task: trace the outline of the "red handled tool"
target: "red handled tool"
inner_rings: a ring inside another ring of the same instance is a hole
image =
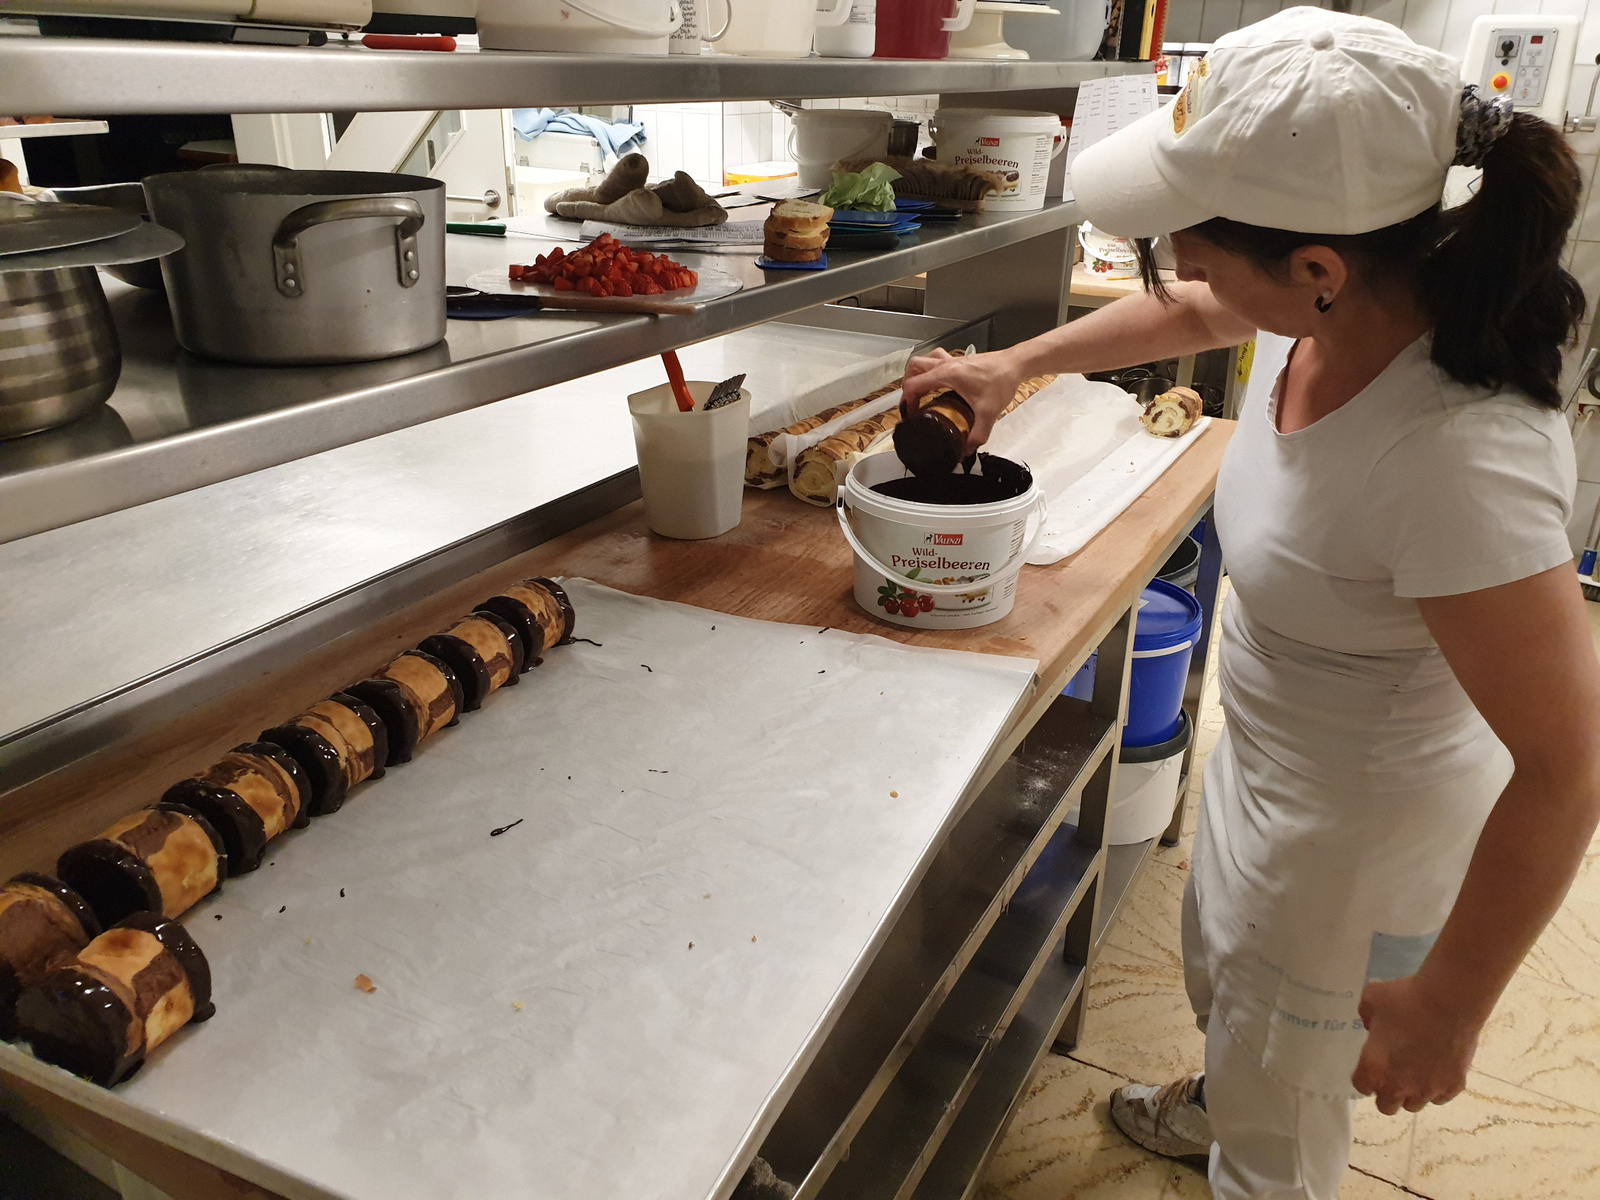
[[[406,50],[453,51],[456,47],[455,38],[447,35],[423,36],[376,34],[367,34],[361,39],[364,47],[379,50]]]
[[[688,389],[681,364],[675,351],[668,350],[661,355],[671,386],[675,398],[680,411],[687,412],[694,410],[695,403]]]

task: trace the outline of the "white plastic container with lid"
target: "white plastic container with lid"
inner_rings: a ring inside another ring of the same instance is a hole
[[[771,58],[805,58],[810,56],[816,29],[845,24],[851,9],[851,0],[764,0],[735,0],[737,7],[724,37],[712,49],[718,53]]]
[[[477,0],[477,19],[480,44],[483,48],[607,54],[667,55],[670,37],[683,23],[677,0]]]
[[[851,109],[805,109],[794,115],[789,136],[789,152],[796,163],[801,184],[806,187],[828,187],[832,181],[831,167],[837,161],[886,155],[894,119],[892,113],[884,111]]]
[[[1068,131],[1055,113],[1006,110],[940,108],[930,122],[930,132],[938,150],[938,160],[993,175],[1001,185],[1001,191],[989,195],[985,208],[991,211],[1031,211],[1043,208],[1051,161],[1066,148]]]

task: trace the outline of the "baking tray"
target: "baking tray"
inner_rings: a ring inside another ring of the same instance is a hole
[[[108,1092],[0,1045],[0,1067],[294,1200],[484,1200],[536,1196],[543,1200],[707,1200],[730,1192],[957,814],[960,800],[1003,727],[1032,688],[1032,661],[901,647],[884,639],[741,619],[570,581],[582,643],[552,650],[543,665],[425,744],[414,761],[354,791],[343,809],[275,842],[263,866],[190,911],[183,920],[212,962],[217,1015],[163,1045],[132,1081]],[[359,973],[377,984],[370,995],[353,986]]]

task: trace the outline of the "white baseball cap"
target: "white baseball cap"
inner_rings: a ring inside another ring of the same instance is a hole
[[[1086,218],[1097,228],[1126,237],[1150,237],[1174,232],[1219,217],[1258,226],[1305,233],[1352,234],[1368,232],[1406,220],[1439,203],[1454,153],[1462,87],[1456,60],[1415,43],[1397,27],[1375,19],[1298,6],[1223,37],[1194,69],[1183,91],[1173,102],[1082,152],[1072,167],[1072,189]]]

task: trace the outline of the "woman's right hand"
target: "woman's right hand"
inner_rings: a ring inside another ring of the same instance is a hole
[[[1014,399],[1024,375],[1005,350],[957,357],[937,348],[930,355],[912,359],[907,366],[901,400],[901,415],[906,417],[923,395],[946,387],[958,393],[974,411],[975,419],[966,447],[968,453],[975,451],[989,439],[995,421]]]

